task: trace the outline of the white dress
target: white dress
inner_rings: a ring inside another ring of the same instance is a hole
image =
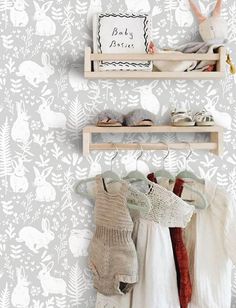
[[[151,308],[180,308],[179,302],[177,284],[175,265],[171,241],[169,229],[159,224],[147,219],[140,218],[135,224],[138,230],[137,233],[137,240],[136,244],[139,264],[139,280],[132,292],[122,296],[112,296],[108,297],[98,293],[97,295],[96,308],[142,308],[146,307]]]
[[[108,297],[98,294],[97,297],[96,308],[150,308],[180,308],[178,293],[175,264],[174,259],[170,235],[168,227],[184,227],[190,219],[193,213],[193,207],[187,204],[171,192],[160,186],[150,182],[149,194],[146,194],[151,202],[152,207],[149,213],[140,218],[135,222],[136,236],[136,243],[139,265],[139,280],[132,292],[123,296],[118,296]],[[163,226],[161,223],[163,220]]]
[[[190,184],[195,189],[203,193],[207,199],[209,205],[207,209],[198,212],[192,217],[191,221],[186,228],[184,234],[184,238],[190,261],[190,273],[192,284],[192,295],[191,302],[188,307],[191,308],[231,308],[231,283],[232,263],[236,264],[236,217],[235,206],[232,200],[228,194],[213,184],[208,182],[204,185],[199,183],[194,182]],[[182,197],[188,199],[188,193],[183,190]]]

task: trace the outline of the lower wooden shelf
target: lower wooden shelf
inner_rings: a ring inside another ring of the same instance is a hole
[[[188,149],[190,144],[192,150],[208,150],[213,153],[217,155],[222,155],[223,151],[223,128],[218,126],[208,127],[201,127],[197,126],[193,127],[185,127],[163,126],[141,127],[108,127],[86,126],[83,130],[83,155],[88,156],[90,153],[90,151],[99,150],[114,150],[115,148],[112,143],[93,143],[92,138],[92,134],[103,134],[110,133],[114,134],[119,133],[119,134],[144,133],[210,133],[210,142],[200,142],[188,143],[182,142],[172,143],[168,144],[170,149],[179,150]],[[143,150],[165,150],[166,146],[161,143],[143,143],[142,146]],[[119,144],[115,143],[116,147],[121,150],[137,150],[139,144],[135,143],[121,143]]]

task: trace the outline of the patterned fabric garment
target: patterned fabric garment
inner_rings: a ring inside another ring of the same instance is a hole
[[[188,304],[191,300],[192,288],[190,277],[189,268],[189,260],[186,248],[183,242],[182,228],[169,228],[173,250],[175,262],[177,276],[177,280],[179,297],[181,308],[187,308]],[[181,197],[184,181],[180,179],[177,179],[174,187],[173,192],[179,197]],[[157,184],[157,179],[153,173],[148,175],[148,179]]]

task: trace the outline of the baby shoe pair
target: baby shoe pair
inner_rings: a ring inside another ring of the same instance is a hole
[[[191,110],[176,110],[172,111],[171,116],[171,122],[172,126],[184,127],[193,126],[212,126],[215,124],[213,116],[207,111],[203,109],[201,112],[198,112],[194,115],[193,116]]]
[[[156,117],[154,114],[144,109],[137,109],[130,112],[126,115],[122,115],[121,113],[108,109],[107,109],[98,114],[97,119],[97,126],[102,127],[107,127],[136,126],[152,126],[157,124]]]

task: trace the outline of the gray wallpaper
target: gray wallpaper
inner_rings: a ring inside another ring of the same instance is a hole
[[[0,0],[0,47],[1,51],[0,82],[1,97],[0,102],[0,196],[1,200],[0,215],[0,308],[16,307],[33,308],[94,307],[95,293],[92,287],[91,274],[86,265],[88,244],[94,227],[92,219],[93,205],[73,192],[73,186],[77,179],[88,177],[110,168],[110,160],[113,154],[109,152],[94,152],[88,159],[81,155],[81,130],[87,123],[91,123],[98,112],[108,107],[124,113],[138,107],[143,107],[158,114],[160,124],[168,121],[171,108],[183,104],[194,110],[201,110],[205,105],[221,121],[231,128],[224,133],[225,148],[223,157],[219,158],[205,152],[196,152],[190,158],[189,167],[202,177],[216,181],[232,194],[236,195],[236,157],[235,153],[236,105],[235,97],[236,79],[228,74],[222,81],[166,81],[84,80],[82,75],[84,46],[92,44],[91,35],[91,16],[98,10],[110,11],[145,10],[153,14],[153,39],[161,47],[172,47],[184,42],[197,39],[197,25],[187,5],[185,0],[113,0],[59,0],[49,1],[39,0],[35,2],[27,0]],[[229,47],[235,54],[236,48],[236,0],[224,1],[223,14],[229,25]],[[137,167],[145,172],[161,167],[163,152],[145,152]],[[114,169],[122,175],[135,168],[135,155],[131,152],[121,152],[114,164]],[[167,142],[184,139],[182,135],[165,135],[159,136],[125,136],[126,141],[131,142],[135,140],[140,142],[160,140]],[[166,166],[173,173],[183,168],[186,152],[171,152]],[[214,1],[198,0],[203,12],[208,13]],[[106,135],[96,139],[119,141],[124,137],[117,135]],[[236,307],[236,271],[233,280],[234,303],[232,307]],[[189,135],[185,140],[189,141],[201,137]]]

